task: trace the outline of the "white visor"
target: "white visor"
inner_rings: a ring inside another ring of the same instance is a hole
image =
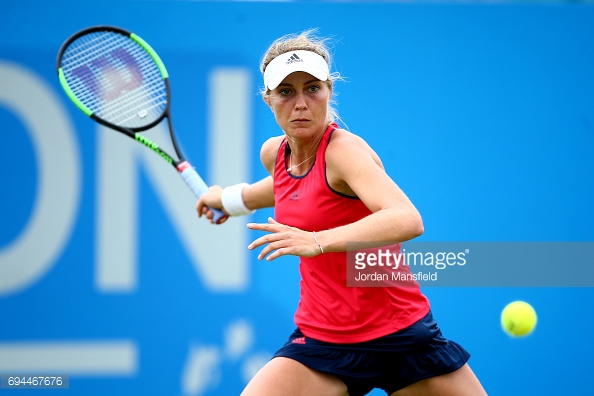
[[[308,73],[321,81],[326,81],[330,76],[329,67],[323,57],[313,52],[304,50],[298,50],[281,54],[272,60],[267,66],[264,73],[264,83],[267,88],[271,90],[275,89],[289,74],[300,71]]]

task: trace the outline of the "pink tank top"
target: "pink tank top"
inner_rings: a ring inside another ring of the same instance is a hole
[[[346,252],[331,252],[308,258],[300,258],[300,300],[294,319],[298,328],[308,337],[328,342],[341,343],[361,342],[387,335],[407,327],[424,317],[429,312],[429,303],[418,287],[347,287],[346,270]],[[307,231],[321,231],[352,223],[372,213],[359,198],[335,192],[327,182],[325,168],[325,153],[333,132],[338,126],[332,123],[327,129],[320,144],[313,164],[308,173],[302,176],[292,176],[286,169],[286,158],[290,151],[286,139],[281,143],[277,156],[274,173],[275,217],[277,221]],[[393,245],[390,250],[400,249],[400,245]]]

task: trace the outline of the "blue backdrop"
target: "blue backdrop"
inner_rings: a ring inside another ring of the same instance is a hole
[[[167,1],[62,1],[4,0],[0,5],[0,120],[3,151],[0,161],[0,373],[70,373],[70,394],[236,395],[289,334],[298,297],[297,259],[291,257],[262,263],[245,246],[258,235],[244,229],[247,221],[264,221],[273,211],[263,211],[216,228],[194,218],[194,199],[169,166],[122,136],[104,132],[69,103],[56,80],[55,57],[62,42],[78,29],[97,24],[117,25],[137,33],[156,49],[169,69],[173,92],[173,120],[184,151],[210,183],[226,184],[265,177],[257,155],[260,144],[280,131],[257,93],[262,84],[257,65],[266,47],[278,36],[311,28],[334,39],[335,68],[345,79],[336,85],[338,110],[351,131],[364,137],[379,154],[387,170],[420,210],[426,226],[422,241],[593,241],[594,109],[594,7],[580,4],[430,4],[304,2],[270,3]],[[591,288],[426,287],[425,291],[445,335],[461,343],[472,353],[471,365],[491,395],[586,394],[591,389],[590,360],[594,347],[587,331],[594,325]],[[538,329],[526,339],[511,339],[500,329],[499,316],[504,305],[518,298],[532,303],[539,315]],[[562,270],[572,271],[572,263],[560,263]]]

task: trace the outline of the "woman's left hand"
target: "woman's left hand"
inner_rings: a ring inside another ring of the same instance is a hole
[[[264,231],[270,233],[253,241],[247,248],[251,250],[266,245],[258,256],[259,261],[265,257],[268,262],[282,256],[287,255],[291,255],[303,257],[312,257],[321,253],[320,249],[315,240],[312,232],[305,231],[300,229],[282,224],[269,217],[268,223],[251,223],[247,224],[248,229]]]

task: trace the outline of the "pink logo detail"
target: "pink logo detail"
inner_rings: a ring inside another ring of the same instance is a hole
[[[293,344],[299,344],[304,345],[306,344],[306,340],[305,337],[300,337],[293,340],[292,341]]]

